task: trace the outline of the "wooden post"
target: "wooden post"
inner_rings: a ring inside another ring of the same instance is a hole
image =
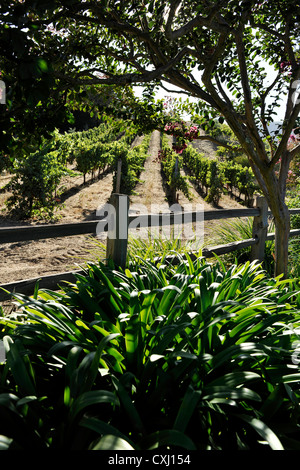
[[[120,159],[119,158],[117,167],[116,184],[116,190],[115,190],[117,194],[120,193],[121,178],[122,160]]]
[[[175,163],[174,174],[175,178],[177,178],[179,171],[178,167],[179,165],[178,157],[177,155]],[[172,201],[175,202],[175,201],[178,202],[177,199],[176,192],[176,188],[177,187],[173,188],[172,193]]]
[[[127,255],[128,235],[128,229],[129,221],[128,217],[129,213],[129,198],[127,195],[119,194],[112,194],[110,202],[114,209],[109,216],[114,218],[108,225],[110,227],[107,238],[107,249],[106,254],[107,264],[111,259],[117,267],[125,268]]]
[[[252,234],[253,238],[257,238],[259,242],[252,246],[251,253],[251,260],[257,260],[261,263],[264,259],[265,247],[265,243],[267,238],[268,224],[268,206],[267,202],[265,198],[261,196],[257,196],[255,204],[255,207],[260,209],[260,216],[254,216]]]

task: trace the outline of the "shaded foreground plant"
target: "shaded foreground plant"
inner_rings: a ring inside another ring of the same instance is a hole
[[[226,244],[248,239],[252,239],[253,221],[253,217],[246,217],[248,218],[229,220],[224,222],[221,226],[217,227],[216,232],[213,238],[213,244]],[[224,260],[229,264],[236,263],[240,264],[249,261],[251,258],[251,247],[243,248],[223,256]],[[266,240],[264,258],[262,265],[269,275],[272,275],[274,268],[274,240]],[[270,222],[268,230],[269,233],[274,232],[274,223]]]
[[[182,232],[178,233],[177,229],[167,232],[161,232],[155,227],[150,230],[147,228],[142,236],[139,235],[139,232],[135,233],[129,232],[128,240],[127,261],[141,258],[153,262],[159,258],[163,260],[167,257],[180,253],[182,255],[197,251],[197,254],[203,247],[202,239],[197,239],[196,235],[193,237],[185,238]],[[87,239],[91,248],[87,251],[87,255],[81,259],[84,261],[99,260],[103,262],[106,257],[107,246],[106,241],[97,238],[91,237]]]
[[[121,271],[103,265],[89,264],[84,275],[77,275],[77,284],[69,284],[60,293],[40,290],[31,298],[15,294],[20,310],[14,317],[2,318],[1,323],[7,359],[0,369],[0,431],[2,448],[114,449],[185,449],[190,450],[217,449],[221,450],[270,448],[275,449],[299,449],[299,375],[294,346],[298,338],[300,297],[292,280],[270,279],[258,264],[248,263],[227,269],[220,261],[212,266],[199,256],[195,261],[180,256],[177,266],[166,262],[157,265],[140,259],[131,262],[128,269]]]

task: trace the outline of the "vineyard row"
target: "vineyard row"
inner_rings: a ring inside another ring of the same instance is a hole
[[[131,193],[137,182],[146,158],[150,139],[150,135],[144,136],[142,143],[137,146],[131,146],[137,134],[134,125],[130,122],[120,120],[108,124],[104,123],[97,127],[86,131],[61,134],[55,132],[52,139],[46,142],[40,149],[21,160],[14,163],[14,167],[10,169],[13,176],[8,184],[2,188],[2,192],[9,191],[13,194],[6,200],[8,209],[16,212],[23,217],[30,217],[36,212],[41,211],[45,214],[52,215],[58,200],[60,183],[63,176],[69,175],[74,176],[82,173],[84,184],[88,174],[93,180],[105,171],[116,173],[118,162],[122,161],[121,191],[127,194]],[[116,175],[114,175],[114,190],[116,182]]]
[[[151,134],[144,135],[141,145],[132,146],[137,133],[135,126],[129,121],[118,120],[108,123],[104,123],[97,127],[86,131],[60,134],[57,130],[50,141],[46,141],[37,151],[30,154],[25,158],[14,162],[14,167],[10,169],[12,176],[11,180],[1,191],[11,191],[11,195],[7,200],[7,206],[9,210],[17,212],[18,216],[29,217],[35,213],[41,211],[45,214],[52,216],[59,198],[60,184],[63,176],[70,175],[82,174],[84,184],[88,174],[93,179],[99,177],[104,172],[110,172],[114,174],[112,191],[116,191],[117,168],[121,166],[121,186],[117,189],[124,194],[131,194],[138,181],[148,153]],[[194,180],[201,188],[205,192],[207,201],[217,204],[225,188],[231,191],[235,188],[245,196],[245,201],[249,206],[257,187],[254,176],[251,169],[228,161],[222,162],[205,157],[190,145],[180,154],[171,149],[166,135],[162,134],[162,144],[159,157],[163,174],[170,194],[174,200],[179,189],[189,198],[189,189],[188,178],[183,175],[181,171],[184,165],[190,173],[189,178]]]
[[[195,149],[192,145],[188,145],[180,155],[171,149],[168,142],[163,135],[162,142],[162,149],[160,153],[160,159],[164,175],[171,194],[175,197],[176,191],[181,191],[187,196],[189,196],[188,179],[193,180],[201,189],[205,193],[207,202],[218,204],[221,196],[226,191],[232,193],[234,189],[239,192],[239,196],[243,195],[245,199],[246,205],[251,206],[254,193],[258,191],[258,186],[251,168],[229,161],[220,161],[206,157]],[[189,173],[189,178],[183,176],[181,170],[185,167]]]

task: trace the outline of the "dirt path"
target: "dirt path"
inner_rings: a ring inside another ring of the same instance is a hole
[[[10,243],[0,245],[0,284],[52,274],[75,269],[82,265],[87,258],[100,255],[94,251],[94,245],[91,241],[91,236],[74,236],[76,237],[60,238],[28,242]],[[84,186],[82,176],[67,178],[63,183],[62,206],[59,211],[59,218],[58,223],[63,223],[95,219],[97,208],[108,202],[112,189],[112,174],[103,174],[99,180],[90,181]],[[135,194],[130,197],[131,210],[143,212],[145,207],[148,211],[155,212],[159,209],[162,213],[168,211],[169,206],[166,197],[159,163],[155,162],[160,146],[160,133],[156,130],[152,135],[149,148],[149,155],[145,163],[145,168],[140,177],[141,181],[136,187]],[[187,200],[183,194],[179,193],[179,201],[180,205],[195,204],[202,204],[205,210],[218,209],[206,203],[191,185],[191,191],[193,195],[192,201]],[[0,227],[15,225],[24,225],[24,222],[9,218],[5,210],[4,201],[8,194],[0,194],[0,204],[2,211],[0,218]],[[229,197],[225,196],[221,199],[219,208],[225,208],[242,207],[238,203]],[[215,226],[215,222],[205,223],[205,233],[208,234]],[[7,182],[7,176],[1,176],[0,181],[0,188]],[[41,222],[35,220],[26,223],[36,224]],[[205,147],[206,151],[213,152],[213,148]],[[211,144],[201,141],[200,146]],[[134,144],[138,144],[139,137]],[[93,255],[89,254],[92,249]]]
[[[130,203],[133,208],[140,204],[146,207],[149,212],[153,206],[159,207],[161,211],[167,211],[169,207],[165,194],[163,186],[163,179],[161,173],[159,162],[155,162],[160,148],[160,131],[154,131],[151,137],[149,146],[148,157],[145,162],[144,169],[140,176],[141,182],[136,185],[135,192],[136,194],[130,197]]]
[[[158,131],[155,131],[152,136],[149,151],[149,156],[145,163],[145,169],[141,176],[142,181],[136,187],[136,195],[130,198],[132,211],[137,214],[148,212],[154,213],[161,212],[168,212],[170,205],[167,200],[165,190],[166,190],[161,173],[160,164],[155,162],[160,146],[160,135]],[[177,194],[179,207],[180,205],[181,210],[196,211],[200,211],[217,210],[227,208],[242,208],[240,204],[229,196],[223,194],[217,207],[207,203],[190,180],[189,182],[189,190],[191,198],[187,198],[180,190]],[[216,224],[222,224],[221,220],[216,221],[206,221],[203,227],[204,231],[201,237],[203,243],[212,244],[216,228]],[[199,152],[211,157],[215,155],[216,146],[212,142],[202,140],[193,142],[194,146]],[[147,232],[147,228],[137,233],[137,236]],[[172,136],[168,136],[170,148],[172,145]],[[181,170],[184,176],[188,177],[188,172]],[[187,230],[186,233],[190,235],[193,233]],[[182,227],[176,232],[180,234]]]
[[[75,269],[82,264],[93,247],[90,236],[76,236],[15,243],[0,244],[0,284],[52,274]],[[96,219],[96,209],[108,201],[112,190],[112,174],[102,175],[100,180],[88,182],[84,187],[82,183],[82,176],[64,180],[65,190],[62,196],[63,205],[59,211],[59,219],[57,223],[65,223]],[[0,226],[24,225],[24,221],[13,220],[4,215],[0,219]],[[31,224],[40,223],[32,219]]]

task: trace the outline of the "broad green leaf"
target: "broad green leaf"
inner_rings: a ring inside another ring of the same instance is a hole
[[[126,440],[117,436],[113,435],[106,435],[90,450],[112,450],[117,451],[115,450],[124,451],[135,450]]]
[[[259,374],[254,372],[248,371],[237,371],[235,372],[229,373],[214,380],[207,385],[208,387],[217,386],[222,386],[235,387],[237,386],[253,380],[258,380],[261,378]]]
[[[247,388],[240,388],[232,389],[231,387],[223,386],[215,386],[211,387],[204,387],[202,398],[209,401],[215,398],[226,398],[232,400],[246,400],[261,401],[261,397],[255,392]]]
[[[147,450],[151,450],[158,449],[164,446],[174,446],[188,450],[196,450],[196,446],[190,438],[183,433],[173,429],[158,431],[148,436],[141,441],[140,445],[143,449]]]
[[[238,415],[238,417],[246,422],[251,425],[256,432],[264,439],[265,439],[269,446],[270,446],[272,450],[284,450],[284,449],[279,439],[273,431],[263,422],[256,418],[250,416],[244,415],[240,414],[242,415]]]
[[[143,433],[144,431],[144,426],[142,422],[141,418],[133,402],[130,397],[125,388],[122,384],[116,377],[112,376],[112,380],[116,390],[117,395],[124,408],[125,413],[127,414],[128,418],[134,426],[134,428],[138,430]]]
[[[124,440],[128,440],[129,444],[133,446],[133,442],[132,444],[129,439],[127,439],[125,435],[111,425],[97,418],[90,417],[86,416],[83,416],[79,423],[79,425],[86,428],[96,432],[101,435],[103,436],[108,435],[115,436]]]
[[[3,343],[5,348],[7,361],[8,365],[10,368],[16,382],[20,388],[27,395],[36,395],[35,381],[35,377],[34,372],[29,359],[28,355],[24,355],[21,350],[22,345],[19,348],[18,343],[15,343],[11,337],[5,336],[3,339]]]
[[[184,433],[187,426],[190,420],[201,397],[201,392],[193,390],[190,386],[184,396],[183,400],[177,415],[174,424],[174,429],[180,431]]]
[[[87,409],[88,407],[104,403],[112,405],[119,406],[119,401],[115,394],[111,392],[103,390],[96,390],[94,391],[89,391],[84,393],[77,398],[73,403],[71,407],[70,414],[72,419],[77,418],[77,415]]]
[[[298,382],[300,381],[300,373],[293,373],[295,374],[290,374],[282,376],[281,382],[285,383],[289,383]]]
[[[248,343],[243,343],[239,345],[233,345],[226,348],[214,356],[210,362],[212,369],[219,367],[226,362],[242,354],[248,355],[254,356],[252,355],[259,356],[264,356],[268,355],[267,348],[261,344],[253,342],[246,342]]]
[[[4,435],[0,435],[0,450],[8,450],[13,441],[13,439],[5,436]]]
[[[260,415],[265,421],[269,421],[273,415],[277,414],[276,413],[280,408],[284,400],[284,394],[285,396],[284,389],[281,383],[280,385],[276,385],[272,391],[266,399],[264,400],[260,409]]]

